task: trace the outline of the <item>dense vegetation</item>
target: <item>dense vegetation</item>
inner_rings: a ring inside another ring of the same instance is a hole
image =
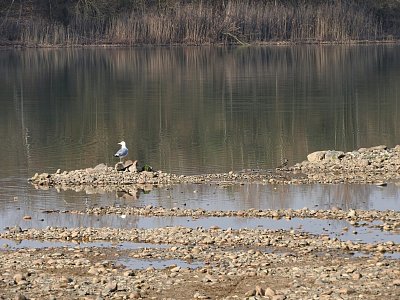
[[[139,44],[178,44],[247,43],[287,41],[292,42],[342,42],[366,40],[379,40],[396,39],[400,37],[400,0],[332,0],[328,1],[316,0],[113,0],[0,0],[0,40],[1,44],[48,45],[110,44],[134,45]]]

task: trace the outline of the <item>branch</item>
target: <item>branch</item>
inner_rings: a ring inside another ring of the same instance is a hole
[[[223,35],[227,35],[231,37],[237,41],[238,43],[244,46],[248,46],[251,44],[242,41],[240,40],[239,39],[239,38],[232,34],[228,32],[222,32]]]

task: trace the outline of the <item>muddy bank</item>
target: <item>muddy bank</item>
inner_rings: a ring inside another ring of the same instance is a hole
[[[167,244],[167,248],[151,248],[132,250],[121,250],[117,248],[107,248],[87,247],[83,244],[74,247],[38,249],[1,250],[2,258],[0,265],[0,289],[3,299],[13,298],[17,295],[32,299],[45,296],[61,299],[250,299],[361,299],[376,299],[380,298],[397,299],[400,294],[400,260],[395,260],[382,256],[387,251],[400,251],[399,246],[392,243],[368,244],[340,241],[324,236],[315,236],[303,233],[259,229],[223,230],[216,228],[206,230],[174,227],[147,230],[141,229],[83,228],[49,228],[42,230],[13,228],[1,234],[0,238],[81,241],[95,240],[149,242],[155,244]],[[124,262],[141,260],[168,261],[172,259],[178,263],[170,263],[161,268],[148,267],[144,269],[131,264],[127,267]],[[193,268],[181,267],[179,261],[197,263],[198,267]],[[366,252],[368,256],[354,257],[360,251]]]
[[[193,183],[197,184],[208,183],[223,185],[252,183],[271,184],[300,184],[323,183],[351,183],[384,185],[388,182],[397,182],[400,178],[400,145],[390,149],[383,145],[369,148],[363,148],[349,152],[331,150],[319,151],[309,154],[306,161],[280,169],[231,171],[227,173],[194,175],[188,176],[168,173],[161,171],[138,171],[128,163],[126,167],[111,167],[101,164],[93,168],[69,171],[63,171],[59,170],[53,174],[44,173],[35,175],[28,180],[38,188],[56,187],[60,189],[71,189],[80,190],[84,189],[92,192],[96,192],[125,189],[129,193],[133,194],[139,189],[151,189],[151,186],[167,185],[185,183]]]

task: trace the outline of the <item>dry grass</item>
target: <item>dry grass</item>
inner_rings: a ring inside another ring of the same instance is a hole
[[[282,1],[228,0],[223,4],[217,1],[141,1],[110,12],[101,0],[79,0],[69,7],[68,16],[57,19],[52,17],[55,13],[50,9],[47,18],[31,16],[23,19],[15,12],[11,18],[5,8],[1,13],[3,17],[0,23],[0,35],[2,39],[29,45],[60,45],[64,46],[82,44],[121,44],[126,45],[149,44],[173,44],[250,43],[278,41],[301,42],[345,42],[355,40],[373,40],[382,38],[383,32],[381,22],[371,10],[352,1],[341,0],[319,1]]]

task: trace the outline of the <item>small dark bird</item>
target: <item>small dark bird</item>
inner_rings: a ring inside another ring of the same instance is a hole
[[[282,163],[282,164],[275,168],[277,169],[281,169],[285,168],[288,164],[288,159],[285,158]]]

